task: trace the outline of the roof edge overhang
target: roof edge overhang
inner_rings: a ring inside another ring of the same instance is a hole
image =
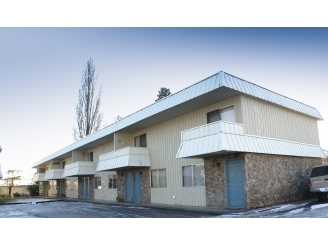
[[[187,113],[214,102],[213,98],[222,100],[226,99],[217,95],[233,96],[234,95],[243,94],[269,102],[313,117],[319,120],[324,120],[316,109],[266,89],[247,81],[221,71],[203,80],[168,96],[104,128],[44,158],[33,164],[32,169],[40,165],[55,158],[57,159],[69,154],[71,151],[85,148],[88,146],[99,144],[103,141],[109,141],[115,132],[122,131],[132,132],[143,127],[148,127],[152,124],[157,124],[160,122],[179,116],[183,112]]]

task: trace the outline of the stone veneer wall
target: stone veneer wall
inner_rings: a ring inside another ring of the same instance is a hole
[[[88,177],[89,177],[89,199],[94,199],[94,176],[79,176],[78,179],[78,198],[82,198],[82,179]]]
[[[226,207],[226,197],[225,164],[225,160],[232,159],[240,158],[244,160],[245,153],[237,153],[235,154],[231,154],[216,156],[214,157],[204,158],[205,185],[206,199],[206,206],[217,207],[222,207],[222,208]],[[215,165],[220,162],[219,166]]]
[[[119,170],[117,172],[117,190],[118,198],[123,199],[124,199],[124,173],[127,172],[140,172],[140,185],[141,203],[150,203],[151,201],[150,180],[150,169],[149,167],[145,167],[143,168],[135,168],[131,169]]]
[[[206,206],[225,207],[227,203],[226,198],[225,164],[225,160],[232,159],[241,158],[243,163],[246,206],[247,209],[251,209],[281,203],[290,202],[313,196],[309,191],[308,182],[308,177],[313,166],[322,164],[323,160],[320,158],[311,158],[273,155],[249,153],[236,153],[234,154],[222,155],[213,157],[205,158],[204,161],[206,200]],[[215,165],[220,162],[219,166]]]
[[[309,191],[308,180],[312,166],[323,164],[321,158],[311,158],[301,157],[285,156],[261,154],[247,153],[245,157],[244,167],[246,179],[245,188],[245,193],[247,200],[247,209],[249,209],[266,206],[274,204],[290,202],[313,196]]]

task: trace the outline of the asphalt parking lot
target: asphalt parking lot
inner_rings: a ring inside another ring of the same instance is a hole
[[[214,217],[215,215],[207,213],[175,210],[158,208],[150,208],[135,206],[122,206],[103,204],[79,202],[55,201],[44,202],[38,203],[27,202],[19,204],[8,204],[0,206],[0,218],[205,218]]]

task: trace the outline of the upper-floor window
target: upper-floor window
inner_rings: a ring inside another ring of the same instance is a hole
[[[93,152],[89,152],[88,154],[87,152],[87,161],[93,161]]]
[[[146,136],[146,134],[142,134],[144,135],[141,135],[137,137],[136,136],[134,140],[135,144],[135,147],[147,147]]]
[[[66,161],[63,161],[62,163],[62,167],[64,170],[66,163]]]
[[[235,122],[235,119],[234,106],[231,106],[227,107],[220,109],[207,113],[207,124],[222,120],[222,121]]]

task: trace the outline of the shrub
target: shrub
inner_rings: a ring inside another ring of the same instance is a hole
[[[20,193],[16,192],[12,194],[14,195],[12,196],[17,197],[21,197],[22,195]]]
[[[31,184],[27,186],[27,190],[28,190],[31,196],[39,196],[39,184],[37,183],[33,183],[35,184]]]

